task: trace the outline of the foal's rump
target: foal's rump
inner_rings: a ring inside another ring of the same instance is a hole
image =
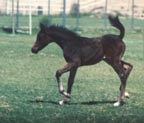
[[[104,35],[102,39],[103,50],[105,57],[110,57],[114,58],[114,56],[119,56],[120,59],[123,55],[125,51],[125,45],[123,41],[118,37],[120,36],[114,35],[108,34],[110,35]]]

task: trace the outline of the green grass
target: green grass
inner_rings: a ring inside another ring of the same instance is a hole
[[[63,98],[58,92],[57,83],[55,78],[55,74],[56,70],[62,67],[66,64],[63,58],[61,49],[55,44],[51,44],[43,50],[37,55],[32,54],[30,50],[35,40],[36,35],[29,36],[25,35],[14,35],[16,36],[1,34],[0,37],[0,101],[0,123],[33,123],[37,122],[42,123],[142,123],[144,120],[144,86],[143,82],[144,78],[143,69],[144,69],[143,65],[144,61],[143,54],[143,44],[142,33],[135,33],[127,32],[124,40],[127,46],[127,48],[124,59],[134,65],[134,68],[128,80],[127,90],[130,94],[130,99],[126,99],[126,104],[120,107],[113,107],[113,103],[118,99],[119,95],[119,88],[120,82],[118,77],[111,67],[106,64],[107,63],[102,62],[93,66],[81,67],[78,71],[73,88],[72,94],[72,98],[69,104],[61,106],[56,103]],[[90,28],[88,24],[85,30],[81,35],[90,36],[88,37],[104,34],[103,29],[102,31],[94,30],[93,32],[86,29]],[[62,76],[63,84],[66,89],[67,84],[68,72]],[[42,102],[36,102],[36,100],[45,100]],[[110,33],[115,33],[115,30],[111,30]],[[123,20],[124,23],[129,23],[125,20]]]

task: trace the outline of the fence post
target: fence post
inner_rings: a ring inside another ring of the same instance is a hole
[[[15,35],[15,22],[14,9],[14,0],[12,0],[12,34]]]
[[[131,30],[135,29],[134,28],[133,26],[134,22],[134,0],[132,0],[132,5],[131,10],[132,8],[131,19]]]
[[[65,28],[66,24],[66,0],[63,0],[63,25]]]
[[[31,36],[32,32],[32,11],[31,4],[31,0],[29,0],[29,33]]]
[[[50,0],[48,0],[48,24],[47,24],[49,27],[50,23],[50,19],[51,21],[50,14],[50,3],[51,5]]]
[[[16,32],[19,28],[19,0],[17,0],[17,7],[16,20]]]
[[[104,19],[104,23],[105,31],[107,31],[107,6],[108,2],[109,1],[105,0],[105,12]]]
[[[143,42],[143,60],[144,58],[144,27],[142,32]]]
[[[79,16],[80,12],[80,7],[79,0],[77,0],[77,6],[78,4],[77,11],[77,15],[76,26],[76,30],[78,33],[79,29],[79,18],[80,14]]]

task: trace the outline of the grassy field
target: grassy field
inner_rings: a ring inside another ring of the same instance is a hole
[[[143,72],[144,68],[143,43],[143,36],[141,32],[127,32],[127,33],[124,39],[127,46],[126,53],[124,59],[132,64],[133,64],[134,68],[128,80],[127,90],[130,94],[130,98],[126,100],[126,104],[120,107],[113,107],[113,103],[118,99],[119,95],[119,87],[120,83],[119,79],[116,74],[110,66],[103,62],[93,66],[81,67],[78,71],[73,88],[72,95],[71,103],[61,106],[57,102],[63,98],[60,94],[59,96],[55,75],[55,71],[65,65],[65,62],[62,56],[62,52],[60,48],[55,44],[51,44],[46,48],[36,55],[31,53],[31,48],[35,40],[36,35],[29,36],[25,35],[14,35],[0,34],[0,123],[37,123],[35,122],[44,123],[140,123],[144,122],[144,83],[144,76]],[[87,30],[83,31],[80,35],[91,36],[95,36],[100,35],[106,33],[100,30],[89,31],[88,27],[86,27]],[[62,78],[65,88],[67,84],[68,72],[62,76]],[[126,20],[122,20],[125,24],[128,23]],[[111,30],[110,32],[114,33],[115,31]],[[37,100],[43,100],[42,102]]]

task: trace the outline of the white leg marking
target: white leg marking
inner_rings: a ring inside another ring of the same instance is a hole
[[[116,107],[117,107],[121,105],[120,101],[117,102],[113,104],[115,108]]]
[[[125,92],[125,97],[128,98],[130,97],[128,92]]]
[[[67,103],[71,100],[67,98],[62,99],[64,100],[59,101],[59,104],[62,105]]]
[[[64,103],[64,101],[62,100],[58,102],[60,103],[58,104],[63,105]]]
[[[65,96],[71,98],[71,95],[68,93],[64,91],[63,94]]]
[[[64,90],[61,80],[58,85],[59,86],[59,90],[60,92]]]
[[[59,89],[59,92],[65,96],[70,98],[71,97],[69,93],[65,92],[61,81],[60,81],[58,85]]]

